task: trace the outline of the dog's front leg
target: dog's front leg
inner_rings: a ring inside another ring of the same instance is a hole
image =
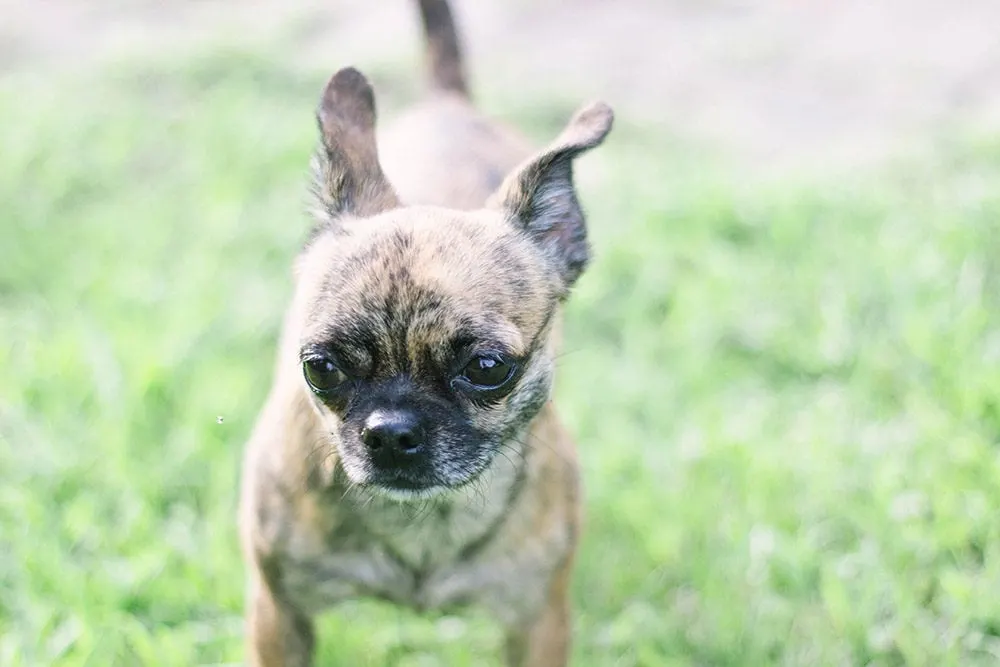
[[[247,662],[252,667],[311,667],[314,645],[313,621],[276,597],[265,581],[255,578],[250,587],[247,614]]]
[[[565,667],[568,663],[571,638],[571,623],[569,603],[569,588],[571,567],[568,561],[557,570],[551,582],[545,604],[536,615],[507,629],[505,647],[508,667]]]

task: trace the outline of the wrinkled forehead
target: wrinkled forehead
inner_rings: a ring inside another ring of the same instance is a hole
[[[337,343],[414,359],[435,348],[489,345],[518,356],[527,353],[555,306],[557,288],[532,243],[502,220],[481,215],[431,212],[423,216],[414,216],[411,209],[406,217],[358,221],[357,225],[369,225],[347,237],[331,239],[321,261],[325,270],[317,277],[320,285],[308,309],[308,322],[304,332],[306,341]]]

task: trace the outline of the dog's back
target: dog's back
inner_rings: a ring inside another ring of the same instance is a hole
[[[436,205],[462,209],[479,209],[513,168],[532,152],[532,146],[515,132],[478,112],[471,103],[460,46],[453,17],[446,0],[418,0],[425,33],[430,89],[425,99],[388,125],[380,138],[379,149],[383,168],[403,203]]]

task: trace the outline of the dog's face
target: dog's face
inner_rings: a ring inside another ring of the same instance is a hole
[[[336,440],[344,469],[353,482],[404,492],[423,492],[460,486],[476,478],[504,446],[510,446],[548,398],[553,364],[550,336],[561,291],[536,248],[495,213],[462,213],[439,209],[408,208],[391,211],[352,224],[359,228],[349,234],[328,234],[312,244],[307,261],[321,277],[309,299],[309,319],[300,343],[303,377]]]
[[[300,259],[296,300],[303,388],[311,392],[332,446],[351,482],[401,497],[420,497],[472,483],[506,447],[517,457],[524,429],[548,399],[554,367],[553,331],[560,305],[589,258],[583,218],[572,189],[571,162],[576,155],[600,142],[611,126],[610,109],[596,105],[580,113],[551,147],[513,171],[484,210],[471,212],[401,206],[379,168],[374,140],[374,104],[370,86],[355,70],[343,70],[330,81],[318,114],[324,142],[316,162],[321,225]]]

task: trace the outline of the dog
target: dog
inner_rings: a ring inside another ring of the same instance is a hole
[[[313,662],[315,615],[343,600],[371,596],[421,611],[481,605],[503,625],[506,663],[518,667],[559,667],[567,663],[570,646],[569,580],[581,522],[581,485],[575,449],[550,400],[563,304],[591,257],[586,225],[573,183],[573,160],[602,142],[612,126],[613,112],[602,102],[583,106],[548,147],[535,151],[517,133],[480,115],[471,103],[452,14],[446,0],[418,0],[427,42],[431,92],[377,140],[374,89],[357,69],[343,68],[329,80],[316,111],[320,140],[313,162],[315,226],[296,261],[294,295],[284,320],[271,389],[246,446],[240,505],[240,533],[247,571],[247,647],[249,664],[259,667],[303,667]]]

